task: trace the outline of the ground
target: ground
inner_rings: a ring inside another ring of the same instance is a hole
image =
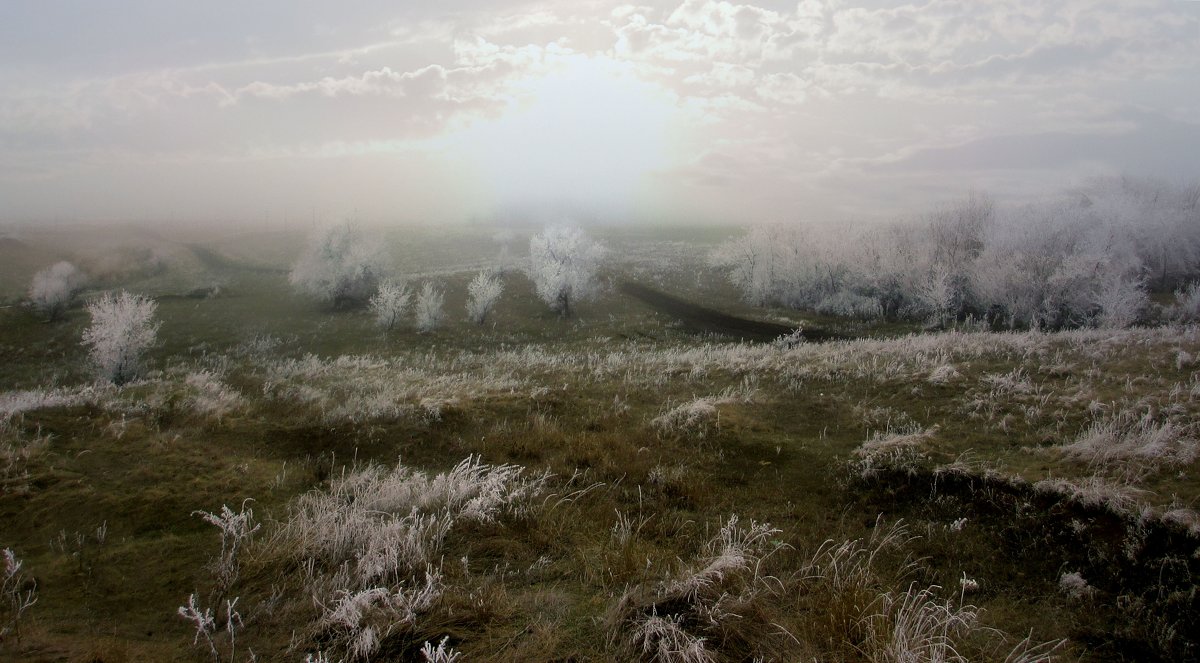
[[[446,285],[448,324],[428,335],[404,328],[385,333],[361,310],[330,311],[290,291],[285,274],[304,234],[274,230],[226,237],[151,236],[131,228],[92,242],[33,232],[3,240],[6,307],[0,310],[0,412],[4,464],[0,539],[23,563],[13,597],[35,590],[37,599],[0,643],[0,659],[59,661],[224,660],[422,660],[421,646],[445,641],[466,660],[901,660],[905,651],[922,660],[1195,660],[1197,519],[1195,416],[1200,409],[1200,331],[1192,327],[1000,334],[859,323],[745,305],[703,257],[730,229],[613,230],[598,233],[610,248],[605,291],[566,319],[549,312],[486,229],[393,231],[384,235],[396,271],[415,283],[431,277]],[[19,302],[32,271],[66,257],[96,275],[84,299],[105,288],[124,287],[155,296],[162,327],[141,380],[119,387],[96,384],[79,341],[89,316],[79,305],[51,324]],[[745,341],[694,326],[620,290],[628,281],[727,313],[839,340],[793,344]],[[502,270],[506,292],[483,327],[464,319],[465,283],[483,266]],[[202,633],[176,611],[191,596],[218,621]],[[240,536],[229,518],[250,511],[260,530]],[[518,233],[507,255],[522,256],[525,238]],[[225,621],[234,597],[233,641]]]

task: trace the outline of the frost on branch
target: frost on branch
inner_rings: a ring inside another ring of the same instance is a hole
[[[578,228],[557,225],[548,227],[530,240],[530,278],[534,283],[538,296],[553,310],[565,317],[570,315],[572,303],[593,297],[600,290],[596,274],[605,250],[602,246],[588,237]]]
[[[406,284],[390,281],[386,281],[379,286],[378,290],[369,302],[369,309],[374,316],[379,326],[385,330],[392,330],[399,324],[412,298],[412,292]]]
[[[428,333],[439,327],[444,319],[443,305],[444,301],[444,293],[431,282],[426,282],[417,296],[415,307],[415,320],[418,333]]]
[[[503,285],[499,278],[482,270],[468,285],[467,313],[470,320],[478,325],[482,325],[492,310],[503,291]]]
[[[93,319],[90,327],[84,331],[82,340],[89,348],[89,356],[100,377],[116,384],[122,384],[135,377],[140,369],[141,356],[155,341],[159,324],[153,320],[157,303],[148,298],[122,291],[117,294],[107,293],[101,298],[88,305],[87,309]]]
[[[71,262],[61,261],[36,273],[33,277],[29,292],[29,298],[33,306],[51,321],[59,319],[87,278]]]
[[[289,282],[298,290],[336,308],[364,304],[376,290],[382,270],[382,259],[377,243],[370,241],[353,222],[348,221],[325,229],[314,236],[294,266],[289,276]]]

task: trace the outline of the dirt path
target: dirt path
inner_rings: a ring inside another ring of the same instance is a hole
[[[637,283],[625,281],[618,286],[618,291],[639,300],[657,311],[681,320],[691,330],[700,333],[715,333],[750,341],[771,341],[793,332],[793,328],[786,325],[738,317],[699,305]],[[806,328],[801,332],[806,341],[818,341],[833,340],[840,337],[823,330]]]
[[[194,243],[190,243],[185,245],[205,267],[218,271],[234,270],[265,274],[286,274],[288,270],[279,268],[249,264],[235,260],[204,246]]]

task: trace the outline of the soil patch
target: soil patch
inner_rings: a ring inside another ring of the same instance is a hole
[[[793,332],[794,328],[781,324],[739,317],[708,308],[634,282],[626,281],[618,285],[619,292],[637,299],[659,312],[678,319],[692,332],[720,334],[748,341],[772,341]],[[845,337],[823,330],[806,328],[800,332],[805,341],[819,341],[834,340]]]

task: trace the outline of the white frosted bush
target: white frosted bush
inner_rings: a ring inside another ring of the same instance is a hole
[[[380,285],[377,291],[371,298],[368,305],[371,312],[375,317],[377,324],[385,330],[392,330],[399,324],[412,298],[412,293],[406,284],[390,281],[386,281]]]
[[[469,319],[477,324],[482,325],[489,314],[493,309],[503,291],[503,285],[499,278],[483,270],[472,279],[468,286],[468,298],[466,306]]]
[[[1083,577],[1079,572],[1064,572],[1061,576],[1059,582],[1060,590],[1072,598],[1077,600],[1087,598],[1093,595],[1095,591]]]
[[[541,233],[532,237],[530,241],[530,278],[534,283],[538,296],[554,311],[564,316],[570,316],[573,304],[594,296],[599,290],[597,272],[605,249],[578,228],[556,225],[548,227]]]
[[[1187,427],[1170,421],[1156,421],[1148,414],[1139,418],[1124,413],[1111,418],[1096,421],[1078,435],[1074,441],[1061,447],[1067,457],[1100,466],[1116,466],[1135,473],[1142,470],[1153,470],[1159,467],[1187,465],[1197,458],[1200,448]]]
[[[1097,322],[1100,327],[1109,328],[1126,328],[1136,323],[1150,302],[1144,285],[1140,280],[1119,275],[1110,275],[1101,282],[1096,298],[1096,303],[1099,310]]]
[[[706,436],[711,426],[717,424],[719,411],[713,398],[698,398],[691,401],[678,405],[652,420],[651,425],[661,433],[667,435],[688,435],[701,438]]]
[[[1175,303],[1171,310],[1173,317],[1180,322],[1193,322],[1200,321],[1200,281],[1195,281],[1180,289],[1175,292]]]
[[[426,282],[417,296],[415,304],[415,324],[419,333],[428,333],[439,327],[444,319],[443,305],[444,301],[444,293],[431,282]]]
[[[1160,290],[1197,276],[1195,255],[1200,255],[1200,211],[1195,202],[1195,189],[1123,179],[1096,181],[1081,191],[1031,204],[998,207],[985,197],[973,195],[914,220],[856,229],[777,224],[757,226],[718,247],[710,257],[750,304],[811,308],[827,314],[929,320],[943,326],[969,315],[1014,328],[1064,328],[1096,324],[1111,328],[1130,326],[1139,320],[1146,305],[1146,291],[1151,282]],[[1200,313],[1200,291],[1190,291],[1191,302],[1174,308],[1178,318],[1195,319]]]
[[[91,315],[92,323],[83,333],[83,343],[89,347],[89,355],[100,377],[119,385],[135,377],[140,369],[141,355],[155,342],[159,324],[153,320],[157,303],[148,298],[122,291],[117,294],[108,293],[88,305],[87,310]]]
[[[336,308],[363,303],[375,292],[382,270],[382,259],[378,243],[366,238],[356,223],[346,222],[326,228],[314,235],[290,272],[289,282],[298,290]]]
[[[541,493],[549,475],[523,477],[521,468],[507,465],[491,466],[471,456],[446,473],[431,475],[399,465],[391,469],[374,466],[348,472],[331,480],[328,489],[310,492],[297,499],[272,544],[282,553],[294,557],[307,570],[309,590],[323,610],[319,622],[324,637],[354,660],[371,659],[390,635],[412,632],[421,616],[433,608],[444,588],[440,567],[443,541],[459,522],[496,520],[500,515],[523,513]]]
[[[645,660],[660,663],[709,663],[716,660],[711,652],[707,650],[704,638],[691,635],[682,626],[683,619],[681,615],[668,615],[664,617],[654,614],[639,617],[635,622],[629,636],[631,646],[645,656]]]
[[[820,300],[814,308],[818,313],[865,320],[870,320],[882,317],[883,311],[878,301],[874,298],[847,291],[841,290]]]
[[[83,284],[85,277],[72,263],[61,261],[36,273],[33,277],[29,292],[29,298],[35,308],[51,320],[57,320],[69,305],[75,295]]]
[[[954,366],[948,364],[944,364],[935,368],[928,376],[927,381],[932,384],[939,385],[945,385],[958,378],[960,374]]]

